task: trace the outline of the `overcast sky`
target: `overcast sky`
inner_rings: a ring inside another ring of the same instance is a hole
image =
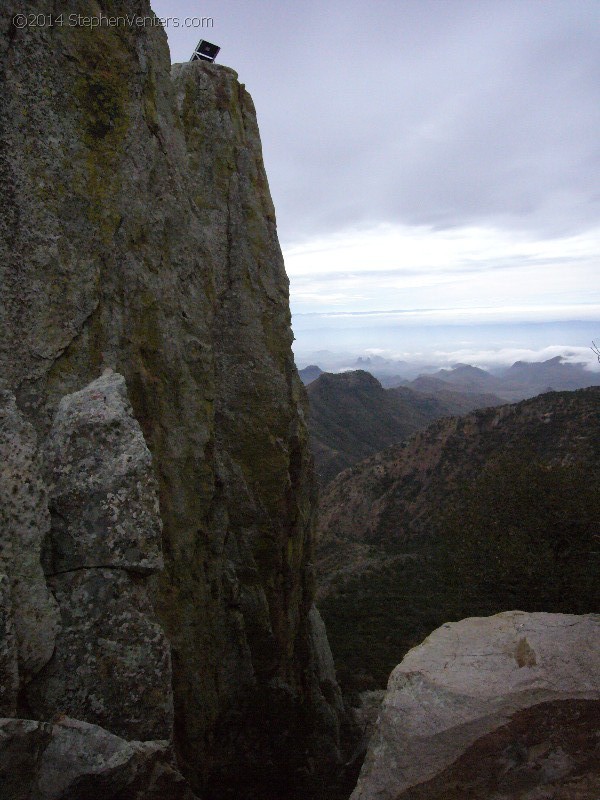
[[[187,60],[201,36],[222,46],[217,61],[234,68],[253,96],[257,108],[266,166],[277,213],[279,234],[291,283],[291,301],[299,350],[306,331],[323,331],[323,346],[341,347],[344,336],[331,333],[338,318],[338,334],[351,314],[357,315],[352,328],[381,320],[381,312],[393,312],[414,326],[438,324],[474,325],[523,323],[548,324],[548,335],[561,336],[563,341],[529,342],[521,327],[515,350],[566,345],[586,349],[591,332],[600,337],[600,0],[453,0],[305,1],[223,0],[153,0],[158,16],[178,16],[181,27],[167,26],[173,61]],[[393,323],[378,344],[383,351],[405,351]],[[213,28],[184,27],[186,17],[213,17]]]

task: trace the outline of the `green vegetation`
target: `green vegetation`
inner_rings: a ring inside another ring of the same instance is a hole
[[[375,568],[337,587],[321,604],[341,682],[347,691],[384,687],[390,672],[407,651],[442,623],[472,616],[484,616],[511,609],[569,613],[600,612],[600,513],[597,500],[600,468],[578,463],[543,462],[527,453],[510,453],[489,461],[473,481],[464,481],[438,508],[431,520],[431,535],[412,559],[400,559],[391,555],[383,567]]]
[[[600,511],[594,500],[600,470],[580,464],[549,464],[529,459],[526,454],[522,459],[507,457],[491,462],[471,486],[464,486],[452,506],[442,511],[438,524],[443,537],[437,559],[446,567],[445,584],[459,611],[468,609],[480,614],[495,613],[497,607],[577,613],[599,610]]]

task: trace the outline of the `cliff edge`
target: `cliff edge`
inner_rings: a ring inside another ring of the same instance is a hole
[[[0,121],[0,278],[3,288],[0,310],[0,374],[47,462],[47,443],[61,399],[87,387],[108,368],[123,376],[125,390],[152,457],[159,500],[163,570],[148,569],[144,578],[153,611],[169,645],[173,719],[146,731],[124,726],[93,704],[68,715],[131,740],[172,737],[179,767],[194,789],[212,798],[310,796],[337,758],[341,697],[330,670],[323,671],[324,633],[313,608],[312,548],[314,481],[305,420],[305,395],[293,361],[288,289],[252,100],[231,68],[199,62],[171,67],[164,31],[156,25],[14,27],[12,17],[22,9],[8,1],[0,12],[0,77],[4,101]],[[37,707],[43,721],[64,710],[43,687],[42,671],[58,674],[70,667],[49,661],[53,642],[41,641],[39,654],[18,677],[16,716],[29,718]],[[38,516],[47,584],[58,563],[78,562],[79,534],[65,533],[64,514],[50,496],[49,511]],[[78,2],[77,13],[153,16],[145,0],[114,2]],[[39,598],[57,627],[64,623],[65,608],[39,577]],[[50,15],[54,3],[39,0],[27,12]]]

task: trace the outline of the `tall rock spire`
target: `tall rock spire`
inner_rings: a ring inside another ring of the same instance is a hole
[[[202,62],[175,66],[171,77],[165,34],[159,26],[61,26],[15,29],[10,18],[19,10],[10,3],[0,13],[2,98],[0,146],[0,283],[0,373],[43,444],[62,396],[81,390],[110,366],[124,376],[133,411],[152,454],[158,485],[165,570],[149,579],[153,604],[172,651],[176,751],[181,768],[196,790],[210,785],[211,797],[286,797],[291,791],[308,796],[322,766],[336,762],[340,706],[338,686],[320,672],[315,646],[326,647],[321,628],[315,632],[311,565],[314,493],[302,388],[292,357],[288,290],[252,101],[232,69]],[[81,14],[151,15],[146,0],[95,3],[81,2]],[[53,2],[38,0],[35,12],[53,14]]]

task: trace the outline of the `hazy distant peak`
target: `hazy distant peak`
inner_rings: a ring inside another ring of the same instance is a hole
[[[303,383],[306,385],[316,380],[319,376],[323,374],[323,370],[317,365],[310,365],[300,370],[299,371],[299,376]]]
[[[483,369],[468,364],[460,363],[459,364],[455,364],[449,369],[441,369],[439,373],[458,375],[472,375],[480,377],[490,376],[490,373]]]
[[[513,363],[509,369],[517,368],[522,369],[529,369],[542,366],[566,366],[571,362],[566,362],[562,356],[559,355],[541,362],[524,361],[520,360]]]

